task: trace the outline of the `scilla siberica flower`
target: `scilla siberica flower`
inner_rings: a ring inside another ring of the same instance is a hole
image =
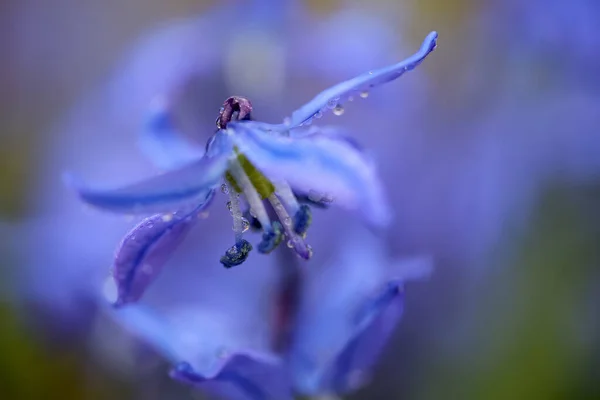
[[[217,130],[207,143],[205,154],[201,156],[174,134],[164,105],[159,104],[151,122],[151,130],[144,147],[148,152],[163,153],[161,164],[170,169],[166,173],[137,184],[113,190],[94,190],[69,180],[83,201],[100,209],[129,214],[160,213],[145,219],[124,238],[117,252],[113,272],[118,288],[117,306],[138,300],[146,288],[157,275],[169,256],[213,199],[214,193],[219,186],[230,198],[228,206],[233,217],[235,244],[225,252],[220,261],[227,268],[241,264],[247,259],[252,246],[243,236],[251,221],[264,232],[257,249],[262,253],[270,253],[284,240],[301,258],[309,259],[312,251],[304,239],[312,218],[310,208],[298,200],[306,199],[310,203],[323,205],[333,201],[349,209],[359,210],[370,225],[383,227],[390,221],[390,212],[373,164],[353,141],[334,132],[307,127],[329,109],[339,116],[343,113],[343,103],[357,96],[365,98],[371,88],[394,80],[421,63],[436,47],[437,33],[433,32],[427,36],[418,52],[400,63],[364,74],[331,87],[297,110],[281,124],[275,125],[251,121],[252,104],[243,97],[232,97],[226,100],[216,121]],[[271,216],[264,202],[268,202],[276,217]],[[247,212],[242,211],[241,198],[247,203]]]

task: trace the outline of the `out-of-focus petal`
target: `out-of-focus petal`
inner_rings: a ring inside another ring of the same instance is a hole
[[[233,133],[234,141],[241,152],[258,168],[267,176],[273,179],[287,181],[293,189],[308,193],[312,190],[332,198],[334,202],[349,209],[359,209],[369,223],[379,226],[385,226],[390,220],[390,211],[374,165],[370,159],[347,141],[317,134],[308,135],[296,139],[266,132],[258,129],[251,123],[230,123],[229,128]]]
[[[241,352],[224,356],[214,373],[207,375],[198,374],[189,363],[184,362],[177,365],[171,372],[171,376],[175,379],[195,386],[228,400],[292,400],[291,388],[282,360],[278,358],[258,353],[248,352]]]
[[[173,120],[173,116],[170,111],[166,102],[163,98],[157,98],[152,105],[146,122],[140,138],[140,147],[149,158],[159,167],[165,169],[175,169],[187,165],[200,158],[203,152],[202,150],[193,146],[184,139],[179,133]]]
[[[421,278],[431,273],[431,260],[427,258],[418,258],[391,263],[385,258],[381,245],[367,232],[350,238],[344,242],[338,261],[324,268],[322,272],[309,276],[300,311],[290,355],[290,360],[295,386],[302,394],[317,395],[325,393],[343,393],[354,390],[366,382],[371,369],[402,315],[403,301],[402,283],[408,279]]]
[[[172,214],[158,214],[145,219],[128,233],[119,246],[116,254],[112,272],[117,288],[117,299],[114,305],[121,306],[139,300],[147,288],[156,278],[160,273],[164,265],[171,255],[185,238],[188,232],[198,219],[198,213],[208,206],[215,192],[211,191],[209,195],[202,204],[190,210],[180,210]]]
[[[215,186],[219,184],[227,166],[228,159],[231,155],[231,145],[224,137],[213,141],[215,145],[210,148],[205,157],[193,163],[181,168],[124,188],[109,190],[97,190],[85,188],[72,180],[68,183],[73,186],[83,201],[93,206],[110,211],[131,214],[140,214],[156,212],[169,212],[196,202],[203,202]]]
[[[269,353],[235,346],[243,346],[244,336],[252,332],[241,332],[226,316],[198,307],[174,310],[163,316],[149,308],[137,304],[116,311],[111,315],[135,336],[141,339],[171,361],[174,366],[171,372],[172,377],[226,399],[237,400],[282,400],[291,399],[290,387],[281,358]]]
[[[322,92],[305,105],[293,112],[290,121],[289,126],[294,127],[311,121],[314,116],[318,114],[341,105],[354,93],[365,92],[376,86],[389,82],[398,78],[405,72],[413,69],[417,66],[435,49],[437,42],[437,32],[431,32],[425,39],[419,51],[405,60],[399,63],[373,71],[368,72],[346,81],[338,84]]]

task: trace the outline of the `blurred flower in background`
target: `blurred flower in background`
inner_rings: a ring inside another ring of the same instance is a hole
[[[61,0],[47,4],[32,0],[6,3],[0,16],[7,62],[0,69],[2,132],[0,136],[0,208],[2,213],[0,257],[5,302],[1,310],[0,394],[8,398],[38,398],[51,392],[65,398],[190,398],[189,391],[162,379],[167,367],[133,353],[131,341],[97,308],[99,292],[119,238],[133,222],[84,209],[59,181],[63,170],[75,170],[91,181],[125,183],[153,174],[155,168],[140,156],[135,141],[154,96],[167,92],[175,104],[178,129],[202,145],[213,132],[215,113],[224,98],[237,94],[252,98],[259,120],[279,122],[288,111],[335,82],[401,59],[427,31],[436,28],[444,39],[434,59],[397,84],[372,92],[367,100],[349,105],[343,116],[324,117],[323,124],[334,123],[370,150],[378,164],[396,216],[385,242],[393,258],[422,253],[434,255],[436,272],[427,284],[414,286],[404,320],[374,372],[372,384],[352,398],[597,398],[600,394],[596,373],[600,357],[599,322],[594,306],[598,301],[598,133],[597,23],[597,5],[591,0],[567,2],[467,1],[336,1],[222,2],[217,5],[202,1],[126,1],[118,6]],[[246,268],[234,272],[247,277],[223,287],[199,287],[198,278],[165,280],[147,295],[194,293],[194,304],[204,304],[216,290],[223,308],[241,306],[228,292],[277,286],[274,280],[259,284]],[[167,270],[186,271],[186,264],[207,270],[198,254],[208,254],[230,235],[227,210],[216,208],[207,221],[212,232],[194,232]],[[346,214],[331,209],[316,216],[309,239],[321,247],[320,257],[330,257],[342,242],[330,231],[344,232],[354,221]],[[260,324],[250,314],[239,323]],[[198,324],[218,325],[216,316]],[[315,257],[315,269],[328,263]]]

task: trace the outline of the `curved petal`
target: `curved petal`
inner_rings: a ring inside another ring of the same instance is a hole
[[[184,139],[177,130],[174,123],[172,115],[164,98],[158,98],[152,105],[145,125],[140,137],[140,146],[142,150],[158,167],[169,170],[178,168],[189,164],[198,159],[202,156],[202,150],[193,146]]]
[[[204,375],[197,373],[189,363],[185,362],[178,364],[171,372],[171,377],[178,380],[198,387],[214,394],[230,400],[292,400],[291,388],[285,374],[285,369],[280,359],[254,353],[247,352],[228,355],[223,358],[220,364],[211,375]]]
[[[293,112],[289,123],[289,127],[294,127],[310,122],[315,115],[336,107],[346,101],[351,94],[361,92],[365,92],[376,86],[389,82],[398,78],[405,72],[413,69],[421,63],[436,47],[438,37],[437,32],[431,32],[425,39],[418,52],[405,60],[399,63],[373,71],[368,72],[329,88],[319,94],[309,102],[297,110]]]
[[[359,209],[369,223],[379,226],[385,226],[390,220],[391,212],[384,195],[382,186],[377,175],[376,169],[371,160],[367,157],[350,142],[326,135],[313,134],[292,138],[253,129],[254,125],[250,123],[229,123],[229,129],[233,134],[233,140],[241,152],[270,179],[287,181],[294,190],[307,193],[314,191],[349,209]]]
[[[224,138],[220,140],[213,140],[214,145],[203,158],[182,168],[160,175],[139,183],[119,189],[107,190],[97,190],[85,188],[77,183],[71,178],[67,177],[67,183],[74,187],[81,199],[92,206],[114,212],[130,214],[140,214],[156,212],[169,212],[190,204],[202,202],[219,183],[227,167],[227,163],[231,153],[231,144]]]
[[[236,341],[233,337],[241,333],[234,330],[229,322],[219,315],[213,314],[196,307],[186,310],[177,310],[163,317],[154,311],[139,304],[114,311],[111,315],[129,331],[155,349],[170,360],[174,366],[170,374],[173,378],[227,399],[236,400],[291,400],[291,388],[281,359],[269,353],[240,349],[229,351],[231,344]]]
[[[172,214],[158,214],[145,219],[128,233],[122,241],[116,253],[112,271],[117,289],[117,298],[114,305],[121,306],[139,300],[147,288],[158,276],[167,260],[185,238],[190,229],[198,221],[198,213],[207,207],[212,199],[215,191],[211,191],[203,203],[192,210],[180,210]]]
[[[402,315],[403,303],[402,285],[405,280],[426,276],[431,272],[431,262],[427,257],[393,263],[387,261],[379,244],[368,236],[360,235],[344,242],[340,260],[326,267],[319,273],[309,277],[301,306],[294,340],[290,354],[290,362],[296,389],[300,392],[312,396],[327,393],[345,393],[356,389],[364,383],[382,350]]]

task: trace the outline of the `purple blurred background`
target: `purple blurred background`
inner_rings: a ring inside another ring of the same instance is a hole
[[[600,213],[600,5],[593,0],[551,1],[482,0],[477,1],[226,0],[219,2],[196,0],[100,2],[9,0],[0,4],[0,111],[0,394],[1,398],[126,399],[200,399],[203,394],[168,379],[166,362],[148,353],[106,313],[100,296],[117,243],[136,221],[85,208],[61,182],[62,171],[75,171],[89,181],[120,185],[158,172],[136,146],[150,102],[162,93],[172,96],[179,129],[201,147],[213,132],[219,105],[233,93],[253,99],[256,119],[277,123],[321,90],[364,71],[396,62],[413,53],[430,30],[440,32],[439,47],[417,70],[347,106],[343,116],[327,115],[319,123],[339,125],[367,149],[377,162],[396,215],[385,242],[394,257],[432,256],[436,268],[430,279],[407,285],[404,317],[367,386],[350,398],[457,399],[600,399]],[[206,274],[194,268],[227,247],[232,237],[230,217],[220,197],[202,228],[194,231],[171,263],[190,266],[189,288],[181,288],[177,271],[168,271],[151,297],[161,293],[218,290],[201,284]],[[355,225],[354,216],[341,210],[316,211],[310,233],[317,269],[338,253],[340,236]],[[237,302],[227,294],[256,283],[249,264],[238,280],[218,289],[220,305]]]

